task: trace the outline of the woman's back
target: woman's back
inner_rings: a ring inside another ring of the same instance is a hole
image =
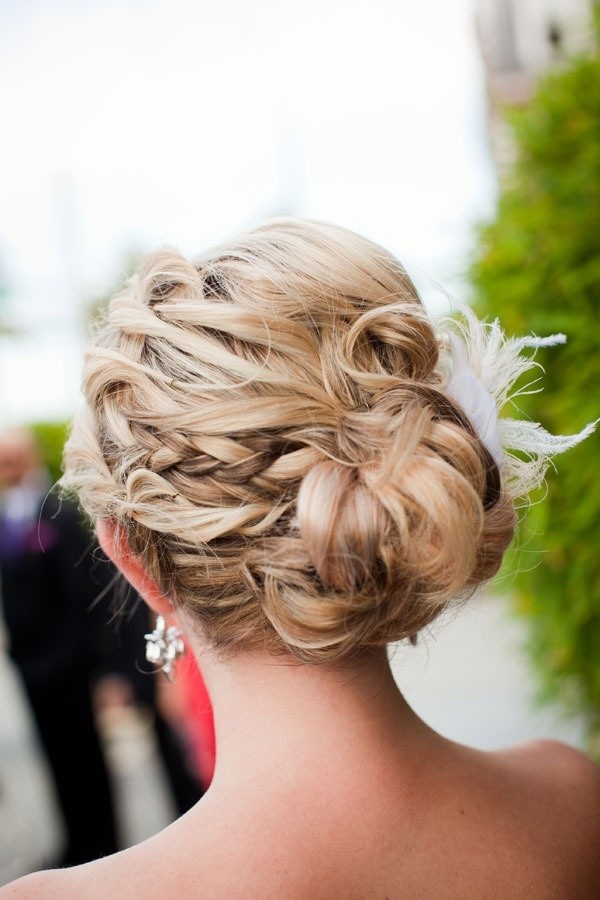
[[[213,886],[205,896],[245,896],[305,898],[443,898],[449,900],[508,898],[587,900],[600,896],[600,774],[584,755],[563,745],[542,742],[498,753],[481,753],[422,734],[409,741],[399,735],[395,753],[388,747],[366,752],[352,740],[349,756],[332,752],[326,767],[313,760],[303,762],[310,775],[296,780],[290,774],[243,805],[232,828],[229,817],[224,817],[222,833],[209,840],[206,859],[220,861],[213,872],[201,870]],[[189,896],[205,895],[188,880]]]
[[[577,751],[556,742],[537,742],[497,753],[479,752],[445,740],[424,725],[405,703],[382,667],[357,668],[333,678],[323,674],[306,685],[302,671],[282,672],[259,663],[256,673],[245,669],[235,688],[240,703],[246,705],[241,728],[223,730],[223,757],[211,789],[197,807],[158,836],[126,852],[77,869],[34,876],[8,897],[47,898],[163,897],[167,892],[186,898],[368,898],[478,898],[593,900],[600,894],[600,776],[596,767]],[[263,696],[271,699],[271,723],[266,725],[261,704],[253,704],[252,695],[257,679],[263,684]],[[295,713],[282,720],[284,696],[293,680]],[[261,734],[250,737],[256,722],[262,723]],[[227,705],[236,722],[239,708]]]

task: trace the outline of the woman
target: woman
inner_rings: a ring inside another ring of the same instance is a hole
[[[533,364],[520,354],[525,342],[503,340],[497,324],[486,329],[471,318],[455,329],[437,333],[402,266],[384,250],[336,227],[284,219],[266,224],[191,264],[171,250],[151,256],[110,308],[109,323],[84,365],[85,410],[76,422],[67,451],[67,487],[76,488],[106,551],[158,615],[182,628],[200,662],[216,715],[217,763],[213,784],[199,804],[163,832],[135,848],[75,869],[33,875],[8,888],[1,898],[214,897],[307,898],[590,898],[600,896],[600,776],[584,755],[564,745],[543,741],[488,754],[458,745],[433,732],[410,710],[389,673],[386,644],[418,635],[452,601],[464,598],[496,572],[514,532],[514,499],[539,481],[549,456],[579,440],[554,438],[532,423],[498,422],[496,412],[515,377]],[[150,652],[169,672],[180,648],[176,630],[166,634],[162,620],[150,640]],[[504,445],[530,454],[506,454]]]

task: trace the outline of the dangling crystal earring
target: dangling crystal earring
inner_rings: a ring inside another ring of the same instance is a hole
[[[161,667],[168,681],[172,682],[175,661],[185,653],[185,646],[180,629],[174,625],[167,627],[163,615],[158,615],[156,622],[156,626],[153,632],[144,635],[146,642],[146,661]]]

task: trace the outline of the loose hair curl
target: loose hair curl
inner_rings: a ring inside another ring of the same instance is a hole
[[[150,255],[109,308],[108,323],[86,357],[83,382],[86,405],[76,420],[66,450],[65,486],[75,489],[91,518],[111,518],[164,594],[195,618],[209,642],[224,651],[262,647],[272,652],[286,650],[307,662],[338,661],[360,650],[415,635],[447,606],[496,573],[515,526],[514,504],[502,485],[498,467],[459,407],[444,392],[438,368],[439,342],[407,273],[393,256],[369,241],[338,227],[293,220],[274,220],[190,263],[172,249]]]

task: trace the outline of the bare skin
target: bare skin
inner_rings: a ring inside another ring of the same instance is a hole
[[[460,900],[596,900],[600,895],[600,772],[582,753],[555,742],[537,742],[489,754],[452,743],[431,730],[412,711],[397,688],[384,653],[366,654],[344,667],[317,667],[245,652],[221,661],[183,624],[201,665],[214,710],[217,744],[217,767],[211,788],[191,811],[152,839],[113,856],[72,869],[35,873],[0,890],[0,900],[130,900],[172,897],[280,900]],[[169,615],[171,605],[101,522],[98,531],[102,545],[155,610]]]
[[[157,836],[127,851],[74,869],[34,874],[0,890],[0,899],[161,898],[166,896],[204,898],[428,898],[562,898],[591,900],[600,896],[600,773],[580,752],[552,742],[540,742],[497,753],[484,753],[453,744],[429,729],[410,709],[398,691],[383,656],[367,656],[345,669],[317,668],[246,654],[222,663],[204,653],[203,668],[216,713],[218,764],[213,786],[193,810]]]

